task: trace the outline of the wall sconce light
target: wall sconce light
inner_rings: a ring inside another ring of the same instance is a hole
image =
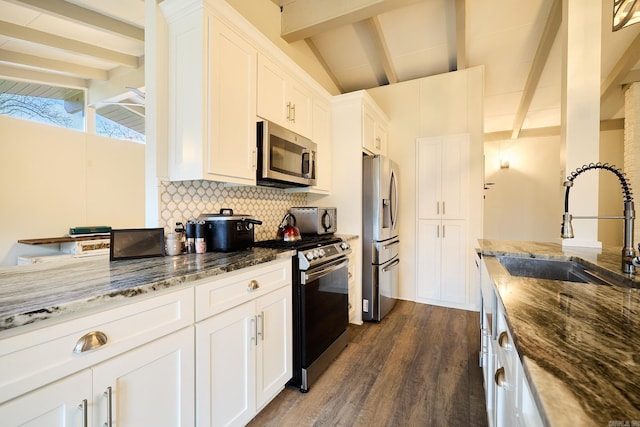
[[[510,167],[510,163],[509,159],[504,159],[504,158],[500,160],[500,168],[503,169],[507,169]]]
[[[617,31],[627,26],[640,22],[640,1],[636,0],[614,0],[613,5],[613,23],[612,30]]]

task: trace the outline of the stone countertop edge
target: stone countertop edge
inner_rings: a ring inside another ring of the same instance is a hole
[[[334,236],[339,237],[346,241],[350,241],[359,239],[360,237],[359,235],[341,234],[337,234]]]
[[[106,257],[81,258],[63,262],[4,267],[0,268],[0,337],[11,335],[21,326],[36,325],[45,320],[52,319],[62,320],[91,311],[110,308],[116,304],[127,302],[132,298],[166,290],[176,290],[190,285],[195,281],[280,259],[291,258],[296,251],[261,248],[254,248],[246,250],[226,253],[218,252],[111,261]]]
[[[528,278],[511,276],[495,257],[503,255],[540,258],[573,259],[616,275],[626,276],[616,271],[620,264],[620,250],[608,248],[600,249],[565,247],[557,243],[506,241],[479,239],[480,247],[495,290],[505,310],[506,323],[511,333],[532,393],[546,425],[559,426],[640,425],[640,289]],[[638,282],[638,276],[628,281]]]

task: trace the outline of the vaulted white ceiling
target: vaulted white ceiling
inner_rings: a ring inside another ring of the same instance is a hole
[[[305,39],[315,52],[342,92],[365,89],[396,81],[402,81],[481,65],[485,67],[484,109],[485,113],[485,133],[506,137],[518,136],[520,130],[556,127],[560,125],[561,91],[561,47],[558,32],[562,17],[562,0],[533,0],[519,1],[485,0],[356,0],[345,2],[338,0],[272,0],[282,6],[283,37],[289,41]],[[612,33],[613,0],[602,0],[602,58],[601,75],[603,94],[600,119],[606,120],[624,117],[622,84],[639,80],[640,68],[640,24]]]
[[[561,66],[561,47],[556,33],[561,15],[559,5],[563,0],[536,0],[516,1],[492,0],[270,0],[277,5],[282,5],[283,38],[288,41],[305,40],[343,93],[481,65],[485,66],[485,133],[511,137],[527,130],[560,126]],[[136,93],[124,91],[125,86],[144,87],[144,0],[0,0],[0,75],[18,78],[56,79],[71,86],[91,87],[94,94],[91,104],[107,99],[135,103],[144,101]],[[623,85],[640,79],[640,25],[634,25],[614,33],[611,29],[613,0],[602,0],[602,80],[601,120],[624,118]]]

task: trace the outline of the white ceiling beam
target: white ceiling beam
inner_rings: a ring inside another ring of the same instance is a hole
[[[608,75],[604,80],[601,86],[601,104],[611,95],[625,83],[629,76],[633,76],[630,72],[640,59],[640,34],[638,34]]]
[[[49,70],[88,79],[106,80],[108,77],[108,72],[100,69],[78,65],[62,61],[44,58],[37,56],[29,55],[7,50],[0,49],[0,62],[10,64],[27,66],[43,70]]]
[[[623,77],[620,80],[620,84],[624,85],[640,81],[640,69],[635,69],[637,70],[632,70]]]
[[[64,51],[99,59],[105,61],[115,63],[122,66],[134,68],[138,66],[138,57],[122,53],[86,43],[37,30],[3,21],[0,21],[0,35],[13,39],[25,41],[58,49]]]
[[[519,138],[531,138],[551,136],[556,136],[560,135],[560,126],[554,126],[550,127],[536,128],[527,129],[523,129],[520,133]],[[512,132],[510,131],[496,131],[498,132],[485,133],[483,138],[484,142],[507,141],[511,140]]]
[[[456,41],[455,45],[456,47],[456,70],[462,70],[467,68],[466,57],[467,59],[466,46],[466,0],[456,0],[455,5]]]
[[[308,38],[304,40],[308,46],[325,71],[339,91],[340,93],[344,93],[344,89],[343,89],[334,73],[332,71],[322,55],[315,44],[311,39]]]
[[[331,29],[365,20],[377,15],[425,0],[352,0],[348,1],[340,0],[297,0],[283,6],[281,16],[281,37],[289,43],[308,38]]]
[[[535,54],[518,108],[515,115],[511,138],[516,140],[519,136],[542,73],[548,58],[554,41],[559,31],[562,20],[562,0],[553,0],[542,35]]]
[[[62,0],[6,0],[13,3],[28,7],[32,9],[95,28],[139,41],[144,41],[144,29],[138,27],[66,1]]]
[[[88,80],[76,77],[57,74],[53,74],[48,72],[2,64],[0,64],[0,76],[14,80],[34,82],[38,82],[44,84],[49,84],[57,86],[62,86],[70,88],[79,88],[77,89],[87,88],[89,84]]]
[[[389,49],[383,34],[378,18],[375,16],[366,20],[370,32],[375,51],[375,56],[382,66],[387,80],[390,85],[398,82],[397,74],[393,64]]]
[[[131,96],[127,87],[133,87],[137,88],[145,86],[145,68],[142,66],[135,69],[125,68],[119,68],[109,71],[109,76],[107,80],[94,80],[90,82],[87,101],[88,105],[92,106],[104,101],[122,100],[124,96],[129,97]]]

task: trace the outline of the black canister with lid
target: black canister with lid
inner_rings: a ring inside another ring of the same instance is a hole
[[[195,249],[196,253],[205,253],[207,249],[206,238],[205,225],[205,221],[198,221],[195,225]]]

